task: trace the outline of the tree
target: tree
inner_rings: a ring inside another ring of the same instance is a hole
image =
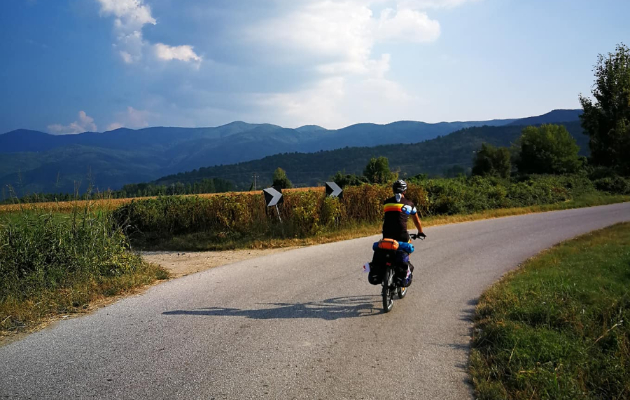
[[[483,143],[480,150],[477,152],[473,162],[472,174],[480,176],[492,176],[504,178],[509,178],[511,171],[511,158],[509,149],[504,147],[495,147],[489,144]]]
[[[353,174],[346,174],[345,171],[338,171],[331,179],[342,188],[349,186],[358,186],[369,182],[367,180],[364,176],[360,176]]]
[[[396,179],[397,174],[390,171],[389,166],[388,157],[380,157],[376,158],[371,158],[364,170],[364,175],[370,183],[387,183],[392,181]]]
[[[630,49],[622,43],[618,45],[614,54],[610,53],[605,57],[600,54],[594,70],[595,76],[595,84],[592,92],[595,102],[590,99],[580,95],[580,99],[584,112],[581,117],[582,126],[590,138],[589,146],[591,151],[590,164],[597,166],[610,167],[625,175],[630,175],[630,124]]]
[[[523,129],[523,133],[517,143],[517,147],[516,164],[519,172],[527,174],[563,174],[576,172],[582,165],[582,161],[578,155],[579,147],[576,143],[575,139],[571,136],[564,126],[548,124],[537,127],[530,126]]]
[[[286,171],[281,168],[278,167],[274,172],[273,177],[273,181],[272,186],[276,188],[283,189],[292,188],[293,186],[291,182],[288,178],[286,174]]]

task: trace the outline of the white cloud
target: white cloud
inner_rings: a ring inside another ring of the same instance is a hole
[[[422,9],[452,8],[459,6],[467,2],[475,2],[481,0],[398,0],[397,2],[399,10],[401,8],[405,9],[405,8],[417,10]]]
[[[100,15],[105,16],[115,16],[114,31],[118,41],[113,46],[119,50],[119,54],[125,63],[130,64],[140,61],[142,58],[142,51],[144,44],[142,29],[144,25],[149,24],[156,25],[157,21],[152,17],[150,6],[143,4],[143,0],[97,0],[101,5]]]
[[[169,46],[161,43],[157,43],[159,44],[154,45],[156,55],[159,59],[168,61],[173,60],[178,60],[186,62],[193,61],[200,63],[203,59],[195,53],[192,47],[188,45],[176,46]]]
[[[341,128],[354,123],[368,121],[378,123],[388,123],[396,120],[411,119],[424,104],[422,100],[410,94],[398,83],[376,75],[365,77],[334,77],[324,78],[311,87],[291,93],[262,94],[254,95],[253,100],[259,109],[260,115],[251,116],[255,120],[264,120],[265,116],[274,115],[274,123],[285,126],[292,127],[308,124],[315,124],[330,128]]]
[[[116,17],[115,26],[119,29],[127,31],[133,31],[141,29],[146,24],[151,24],[156,25],[156,21],[152,16],[150,6],[143,4],[143,0],[98,0],[101,5],[101,15],[113,15]]]
[[[293,3],[287,13],[259,23],[248,29],[247,40],[264,48],[270,64],[291,65],[316,72],[314,81],[305,87],[291,92],[253,95],[254,103],[263,109],[266,115],[275,115],[279,122],[291,126],[314,123],[330,127],[340,127],[355,122],[376,119],[378,115],[385,116],[380,122],[388,122],[395,119],[410,119],[422,102],[417,97],[410,94],[398,83],[387,77],[390,68],[391,56],[387,54],[373,55],[373,49],[377,43],[427,43],[436,41],[440,35],[440,23],[416,8],[430,5],[426,2],[366,0],[307,0],[302,3]],[[386,8],[376,15],[370,7],[379,3],[390,5],[395,4],[396,8]]]
[[[117,129],[124,127],[132,129],[136,129],[145,128],[149,126],[149,120],[154,116],[151,112],[143,110],[137,110],[133,107],[129,106],[125,112],[116,113],[116,121],[108,125],[106,130],[109,131]]]
[[[401,41],[421,43],[435,41],[440,35],[440,26],[439,22],[430,19],[426,13],[409,9],[404,9],[397,12],[392,9],[386,9],[381,13],[377,31],[377,39],[380,41]]]
[[[79,119],[66,126],[59,124],[52,124],[47,127],[50,132],[54,134],[77,134],[89,131],[93,132],[97,131],[97,127],[95,123],[93,118],[88,116],[84,111],[80,111],[78,115]]]
[[[369,6],[380,1],[343,1],[319,0],[306,2],[300,6],[295,7],[287,14],[261,22],[248,29],[246,36],[247,40],[266,47],[269,61],[284,64],[306,64],[313,65],[315,70],[325,74],[362,74],[370,71],[370,64],[375,61],[372,57],[373,46],[378,42],[410,42],[415,43],[434,42],[440,35],[440,25],[438,21],[430,19],[426,13],[398,6],[396,10],[387,7],[376,18]]]
[[[116,42],[113,46],[117,49],[120,56],[126,64],[133,64],[142,60],[144,48],[152,45],[144,40],[142,30],[146,24],[157,25],[157,21],[152,15],[150,6],[144,3],[144,0],[97,0],[101,6],[100,14],[103,16],[115,16],[114,31],[116,35]],[[187,62],[194,61],[198,67],[202,60],[192,49],[190,45],[177,46],[172,47],[159,43],[155,45],[157,58],[164,60],[179,60]]]

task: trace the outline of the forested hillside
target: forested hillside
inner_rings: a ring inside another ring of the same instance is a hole
[[[407,121],[400,121],[385,125],[369,124],[357,124],[342,129],[328,130],[314,125],[291,129],[269,124],[252,124],[236,122],[213,128],[184,128],[156,127],[134,130],[124,128],[102,133],[90,132],[74,135],[51,135],[36,131],[18,130],[0,135],[0,187],[12,186],[19,197],[32,193],[73,193],[76,188],[82,193],[91,185],[98,190],[119,189],[126,184],[146,182],[171,174],[192,170],[196,168],[231,164],[259,159],[276,154],[291,152],[312,152],[356,146],[372,146],[396,143],[417,143],[445,135],[463,128],[487,125],[502,126],[515,122],[506,120],[430,123]],[[556,120],[561,109],[541,116],[550,120]]]
[[[355,147],[307,154],[303,153],[290,153],[276,155],[253,161],[231,165],[202,168],[190,172],[167,176],[154,182],[158,185],[171,185],[178,182],[186,184],[209,178],[219,178],[233,181],[237,189],[246,190],[250,187],[253,174],[258,174],[260,184],[269,185],[274,170],[279,167],[286,170],[289,178],[296,186],[315,186],[327,180],[338,171],[360,174],[370,158],[382,156],[387,157],[393,170],[399,170],[402,177],[415,175],[420,173],[441,174],[453,166],[471,167],[474,154],[480,148],[482,143],[488,143],[497,146],[510,146],[521,134],[523,126],[509,125],[498,127],[489,126],[468,128],[431,140],[415,144],[400,144],[371,147]],[[575,139],[580,147],[580,154],[588,155],[588,137],[582,133],[582,129],[578,121],[562,123]]]

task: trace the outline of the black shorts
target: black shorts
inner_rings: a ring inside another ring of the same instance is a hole
[[[387,235],[383,234],[383,238],[393,239],[399,242],[403,242],[406,243],[410,242],[410,237],[408,232],[403,232],[405,233],[401,233],[394,235]]]

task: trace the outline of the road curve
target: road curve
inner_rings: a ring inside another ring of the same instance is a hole
[[[371,256],[372,237],[300,249],[233,264],[164,283],[139,296],[124,299],[89,316],[68,320],[0,349],[0,398],[53,398],[250,399],[259,398],[282,399],[375,399],[398,398],[431,399],[464,399],[473,397],[466,373],[472,316],[478,296],[504,273],[544,249],[569,238],[622,221],[630,221],[630,203],[607,206],[513,217],[428,228],[428,239],[418,244],[412,260],[416,267],[414,282],[406,299],[396,301],[392,313],[382,314],[378,286],[370,286],[360,268]]]

